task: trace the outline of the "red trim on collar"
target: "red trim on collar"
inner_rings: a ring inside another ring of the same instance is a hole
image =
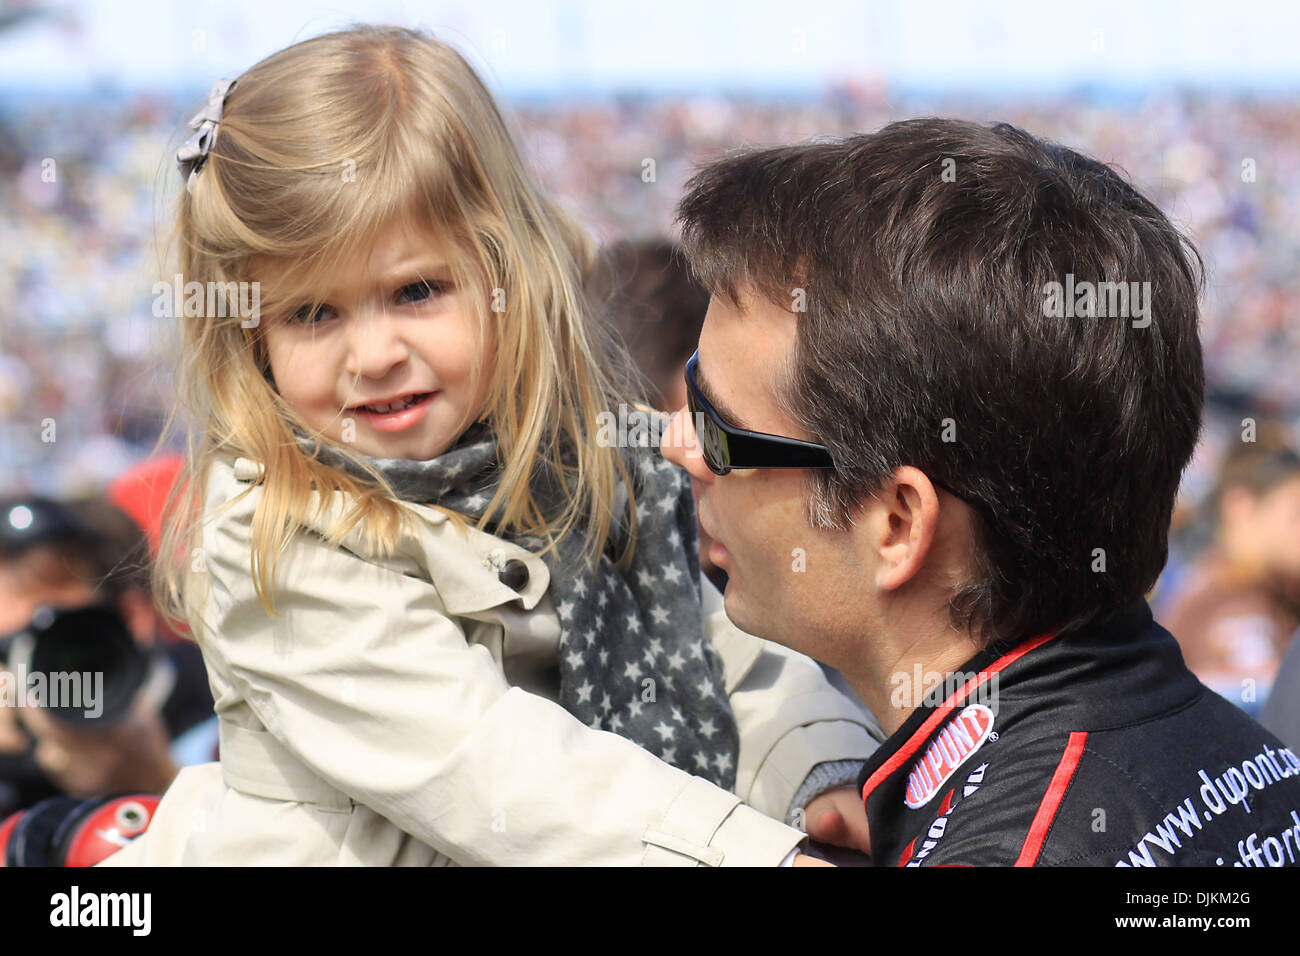
[[[1018,857],[1013,866],[1019,867],[1035,865],[1059,807],[1078,767],[1088,736],[1088,732],[1071,732],[1064,752],[1030,826],[1026,840]]]
[[[873,773],[864,786],[861,794],[864,804],[874,790],[890,775],[911,760],[921,745],[931,734],[971,692],[986,683],[991,676],[999,672],[1024,655],[1057,636],[1049,633],[1030,639],[994,662],[952,693],[942,705],[934,710],[903,746]]]
[[[909,862],[912,855],[915,844],[919,838],[918,834],[907,846],[901,855],[897,865],[899,867],[903,867]]]
[[[942,816],[948,813],[951,808],[956,789],[955,787],[949,790],[942,803],[939,809],[938,816]]]

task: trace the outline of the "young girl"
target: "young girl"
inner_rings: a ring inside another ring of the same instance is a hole
[[[191,624],[204,653],[221,727],[221,762],[183,770],[163,799],[148,833],[108,861],[114,864],[770,864],[787,861],[805,834],[777,821],[855,804],[851,783],[875,744],[870,717],[831,688],[811,660],[741,632],[728,622],[711,584],[702,593],[689,480],[653,447],[614,448],[599,439],[597,414],[617,408],[628,388],[590,327],[583,289],[594,252],[582,230],[534,189],[490,95],[460,55],[421,33],[368,26],[315,38],[277,53],[214,92],[178,157],[188,178],[176,225],[184,279],[261,306],[253,318],[232,307],[181,319],[191,431],[185,497],[175,505],[162,552],[185,560],[158,563],[158,600]]]

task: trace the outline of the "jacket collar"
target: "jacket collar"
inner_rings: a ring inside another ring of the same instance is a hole
[[[917,827],[935,819],[936,809],[941,816],[950,809],[954,798],[963,799],[983,777],[979,753],[989,741],[1000,749],[1017,737],[1029,743],[1046,735],[1105,730],[1137,723],[1184,706],[1206,690],[1184,665],[1175,638],[1154,622],[1146,602],[1137,602],[1105,622],[1073,634],[1041,634],[1009,646],[993,647],[975,656],[960,671],[954,687],[938,686],[864,765],[857,782],[873,834],[873,860],[887,866],[909,855],[902,842],[919,834]]]
[[[857,784],[865,801],[883,787],[900,785],[929,742],[972,701],[990,702],[1000,731],[1025,717],[1066,730],[1098,731],[1129,725],[1182,706],[1205,689],[1185,666],[1175,637],[1155,623],[1146,601],[1139,601],[1104,622],[1065,636],[1044,633],[1014,644],[997,645],[978,654],[959,669],[960,680],[936,687],[864,765]]]

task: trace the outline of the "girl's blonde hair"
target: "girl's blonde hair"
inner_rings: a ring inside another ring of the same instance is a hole
[[[385,224],[400,220],[435,230],[449,248],[460,301],[496,345],[494,368],[475,368],[469,392],[475,394],[482,374],[491,375],[486,407],[479,415],[497,434],[500,485],[476,527],[498,521],[501,530],[536,536],[550,549],[571,530],[586,535],[585,559],[594,562],[612,535],[617,485],[627,486],[626,544],[618,560],[625,569],[635,546],[636,514],[632,483],[619,449],[599,444],[596,414],[640,386],[620,344],[589,316],[586,287],[597,256],[592,241],[576,222],[535,189],[491,95],[461,54],[426,34],[402,28],[361,26],[307,40],[270,56],[242,74],[227,99],[215,144],[190,193],[180,193],[174,237],[185,282],[250,282],[255,262],[292,263],[295,287],[261,290],[261,320],[251,324],[232,307],[229,317],[182,318],[178,404],[167,421],[163,442],[181,412],[188,418],[188,459],[167,503],[162,546],[154,575],[154,598],[173,625],[191,616],[189,587],[202,563],[189,560],[201,543],[205,478],[217,456],[238,455],[265,463],[254,521],[250,566],[258,598],[272,615],[276,557],[307,522],[313,489],[327,502],[339,490],[356,504],[328,535],[335,545],[360,522],[366,542],[390,554],[410,513],[396,502],[392,489],[361,455],[330,442],[374,480],[359,479],[304,453],[294,430],[324,440],[279,397],[271,377],[264,341],[265,326],[312,297],[334,269],[370,244]],[[548,469],[570,489],[560,513],[547,513],[529,484],[536,471]],[[443,508],[462,529],[469,520]]]

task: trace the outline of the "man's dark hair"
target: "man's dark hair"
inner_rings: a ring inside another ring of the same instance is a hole
[[[951,620],[987,643],[1082,628],[1145,596],[1167,560],[1168,531],[1177,487],[1200,431],[1205,384],[1196,305],[1204,280],[1200,255],[1155,205],[1107,165],[1009,126],[929,118],[893,123],[875,133],[842,140],[742,151],[697,172],[678,210],[687,257],[706,288],[736,304],[751,290],[797,313],[797,344],[776,394],[782,409],[831,450],[836,468],[808,471],[810,524],[845,530],[855,507],[899,466],[913,465],[972,505],[976,520],[973,578],[951,595]],[[1117,317],[1058,317],[1049,306],[1048,289],[1073,282],[1150,283],[1149,325]]]

